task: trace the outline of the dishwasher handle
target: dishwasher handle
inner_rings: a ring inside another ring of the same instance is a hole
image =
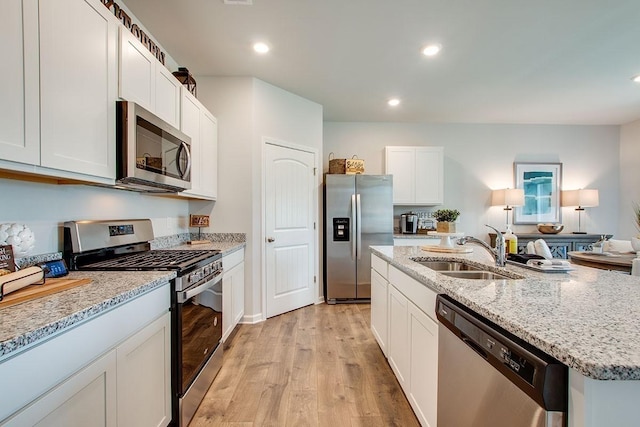
[[[461,334],[461,340],[466,344],[480,356],[484,359],[488,361],[488,356],[487,354],[482,347],[473,340],[463,334]]]

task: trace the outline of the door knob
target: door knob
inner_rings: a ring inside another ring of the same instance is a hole
[[[275,242],[275,238],[269,237],[268,239],[267,237],[267,242],[272,243],[270,242]]]

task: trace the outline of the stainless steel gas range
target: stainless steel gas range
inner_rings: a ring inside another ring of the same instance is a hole
[[[220,369],[222,361],[222,263],[220,250],[150,250],[150,241],[154,239],[151,221],[147,219],[92,221],[70,221],[64,223],[64,257],[71,269],[80,270],[168,270],[175,271],[177,276],[172,285],[171,307],[172,315],[172,389],[173,423],[180,427],[188,425],[210,385]]]

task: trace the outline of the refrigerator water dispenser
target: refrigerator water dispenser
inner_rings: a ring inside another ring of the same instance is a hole
[[[346,242],[350,241],[350,218],[333,218],[333,241],[339,241],[337,242],[346,241]]]

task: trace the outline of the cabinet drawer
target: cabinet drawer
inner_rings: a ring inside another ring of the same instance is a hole
[[[229,271],[235,266],[244,261],[244,249],[240,249],[228,255],[224,255],[222,258],[223,268],[224,271]]]
[[[380,275],[386,279],[388,278],[388,263],[375,255],[371,254],[371,265],[373,269],[377,271]]]
[[[425,285],[410,277],[393,266],[389,266],[389,282],[412,302],[421,310],[434,320],[436,320],[435,310],[437,293]]]

